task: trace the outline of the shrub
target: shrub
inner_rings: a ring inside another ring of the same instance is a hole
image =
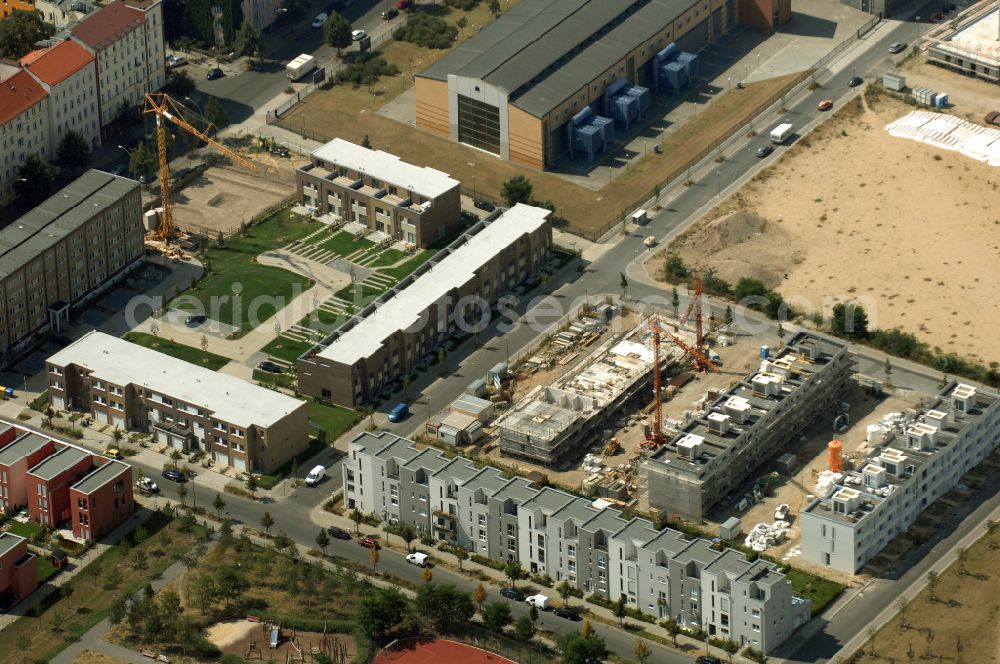
[[[550,588],[553,586],[553,582],[551,578],[546,575],[542,575],[536,574],[531,576],[531,580],[535,583],[545,587]]]
[[[397,75],[401,72],[396,65],[388,63],[383,56],[371,52],[367,52],[360,55],[355,61],[339,70],[336,77],[338,82],[350,82],[356,86],[373,84],[378,81],[380,77]]]
[[[193,634],[189,645],[197,653],[203,657],[208,658],[217,658],[221,653],[220,649],[206,637],[200,634]]]
[[[502,563],[478,554],[474,554],[469,557],[474,562],[499,571],[503,571],[505,567],[504,563]]]
[[[410,42],[422,47],[437,49],[444,49],[449,47],[456,39],[458,32],[456,27],[449,24],[442,18],[423,12],[415,13],[402,27],[396,29],[393,36],[396,40]]]
[[[474,8],[479,4],[480,0],[445,0],[445,4],[450,7],[465,11],[468,11]]]

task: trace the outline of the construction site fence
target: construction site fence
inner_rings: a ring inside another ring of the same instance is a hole
[[[722,155],[724,151],[763,123],[768,122],[771,115],[783,108],[788,100],[815,83],[828,72],[825,68],[828,64],[875,27],[882,19],[878,16],[874,16],[805,71],[797,79],[790,81],[788,85],[757,105],[741,117],[733,120],[721,139],[706,148],[663,178],[661,182],[622,208],[615,217],[599,228],[579,228],[569,222],[561,229],[592,241],[599,241],[612,233],[621,231],[633,211],[654,206],[661,197],[689,179],[691,173],[709,161]]]

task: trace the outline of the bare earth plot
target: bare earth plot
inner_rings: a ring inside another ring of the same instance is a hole
[[[968,77],[926,62],[921,58],[913,58],[906,63],[901,72],[905,76],[908,87],[923,86],[948,94],[950,107],[948,112],[967,120],[981,124],[986,113],[1000,109],[1000,92],[995,84],[979,79]]]
[[[776,288],[796,308],[807,312],[828,311],[836,301],[855,300],[866,306],[873,328],[901,327],[933,346],[987,363],[1000,359],[995,333],[1000,325],[1000,302],[994,295],[1000,272],[1000,170],[966,157],[909,140],[892,138],[883,127],[913,109],[888,95],[866,94],[867,102],[858,97],[715,210],[672,247],[691,265],[715,269],[732,284],[742,276],[755,277]],[[648,266],[653,274],[662,266],[662,255]]]
[[[241,221],[247,221],[293,192],[291,186],[275,182],[273,178],[255,176],[228,169],[212,167],[182,190],[172,194],[174,221],[179,228],[213,236],[219,232],[229,233],[239,228]]]

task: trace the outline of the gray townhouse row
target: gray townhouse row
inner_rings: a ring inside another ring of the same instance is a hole
[[[351,442],[343,466],[344,501],[347,508],[377,515],[389,523],[409,523],[425,534],[498,561],[516,561],[530,573],[548,576],[557,583],[565,579],[581,590],[615,600],[624,594],[629,605],[662,619],[673,618],[685,627],[701,627],[710,635],[770,653],[811,617],[811,602],[795,595],[787,577],[768,561],[748,561],[740,551],[714,548],[710,541],[690,538],[673,529],[656,530],[648,520],[627,517],[604,501],[582,498],[551,487],[540,487],[521,477],[508,477],[495,467],[481,467],[462,457],[447,459],[438,449],[419,449],[413,442],[388,432],[358,434]]]

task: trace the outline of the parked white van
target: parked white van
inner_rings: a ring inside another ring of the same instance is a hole
[[[320,482],[325,476],[325,467],[321,465],[317,465],[310,471],[305,480],[305,483],[309,486],[314,486]]]
[[[530,605],[535,607],[540,610],[547,610],[549,607],[549,599],[546,595],[538,594],[526,598],[525,602]]]

